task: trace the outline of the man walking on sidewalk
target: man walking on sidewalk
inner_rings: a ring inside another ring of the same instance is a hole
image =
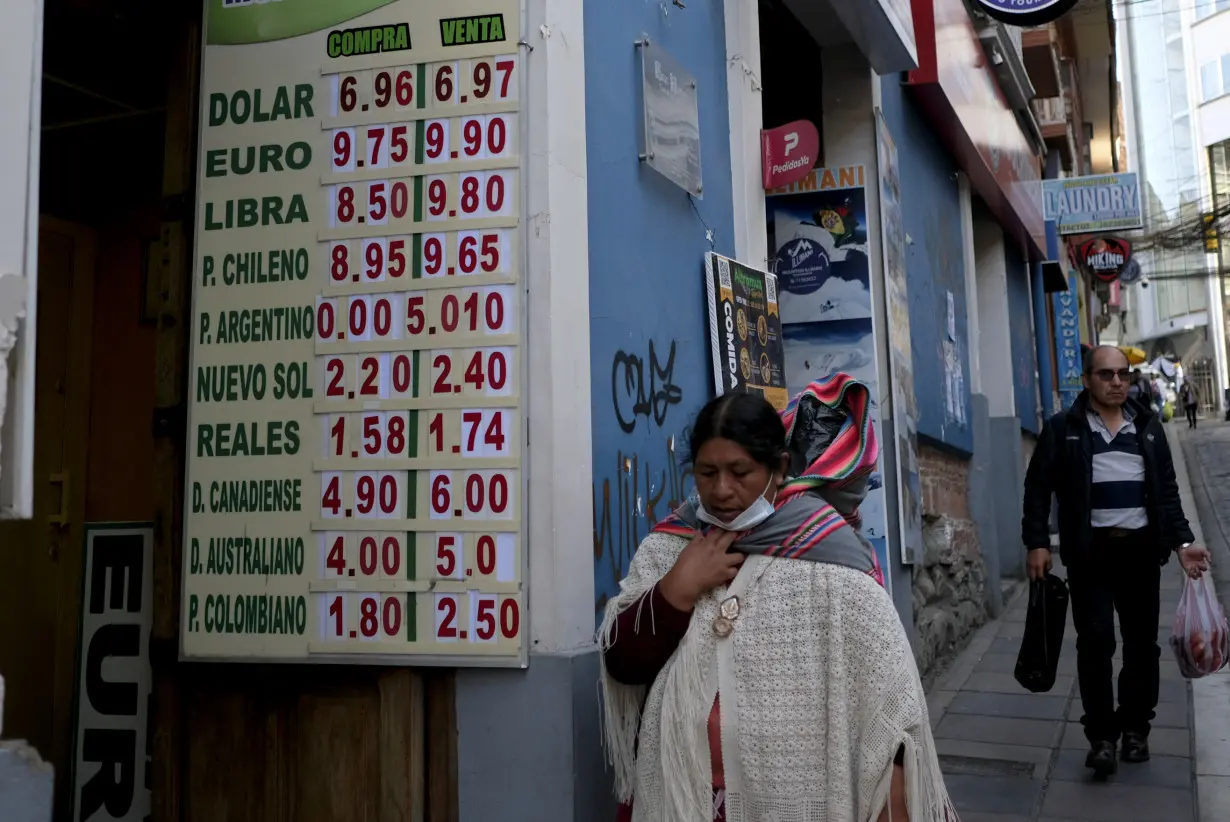
[[[1101,777],[1116,772],[1116,744],[1123,735],[1122,760],[1141,763],[1149,759],[1148,736],[1159,696],[1158,612],[1160,605],[1160,570],[1174,551],[1187,574],[1197,576],[1206,569],[1211,554],[1195,540],[1182,508],[1171,454],[1160,419],[1146,403],[1127,400],[1131,374],[1125,354],[1113,346],[1098,346],[1090,352],[1084,364],[1083,390],[1070,409],[1047,421],[1028,467],[1024,493],[1023,540],[1028,552],[1027,569],[1030,579],[1041,579],[1051,568],[1049,524],[1052,494],[1058,498],[1059,548],[1067,572],[1078,648],[1077,670],[1084,713],[1082,723],[1091,748],[1085,763]],[[1112,682],[1116,610],[1123,642],[1123,666],[1119,677],[1117,713]]]
[[[1184,406],[1190,430],[1197,427],[1197,415],[1199,399],[1199,393],[1194,383],[1186,377],[1179,393]]]

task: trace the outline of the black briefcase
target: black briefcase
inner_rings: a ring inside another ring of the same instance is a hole
[[[1014,673],[1015,679],[1026,689],[1035,693],[1048,692],[1055,683],[1069,603],[1069,592],[1065,581],[1049,572],[1043,580],[1036,580],[1030,583],[1029,600],[1024,635]]]

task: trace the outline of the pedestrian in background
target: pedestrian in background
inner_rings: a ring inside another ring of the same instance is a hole
[[[1199,393],[1194,383],[1189,379],[1185,379],[1180,390],[1180,396],[1186,412],[1189,429],[1193,429],[1197,427],[1197,415],[1199,399]]]
[[[1164,408],[1167,401],[1167,385],[1162,375],[1158,374],[1154,379],[1152,383],[1154,396],[1154,411],[1160,418],[1163,414]]]
[[[1030,462],[1025,482],[1022,528],[1030,580],[1042,579],[1052,568],[1049,527],[1052,494],[1058,499],[1059,551],[1068,575],[1074,625],[1077,631],[1078,677],[1084,715],[1081,720],[1091,748],[1085,764],[1101,777],[1116,772],[1117,744],[1122,736],[1121,760],[1132,764],[1149,760],[1148,738],[1159,695],[1159,647],[1160,569],[1175,551],[1185,572],[1196,577],[1206,568],[1211,555],[1195,542],[1181,503],[1171,454],[1161,422],[1149,404],[1127,399],[1132,377],[1124,352],[1110,346],[1098,346],[1087,355],[1082,382],[1085,387],[1070,409],[1047,420]],[[1118,711],[1112,682],[1116,610],[1123,643],[1123,665],[1118,681]]]
[[[1129,399],[1144,401],[1144,398],[1150,397],[1150,392],[1144,388],[1143,376],[1139,369],[1132,369],[1129,376],[1128,395]]]

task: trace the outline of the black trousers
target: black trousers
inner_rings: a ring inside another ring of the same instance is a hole
[[[1189,425],[1189,427],[1197,427],[1197,415],[1198,405],[1196,404],[1185,405],[1186,414]]]
[[[1067,566],[1073,619],[1077,634],[1079,688],[1084,710],[1082,721],[1088,740],[1117,742],[1122,732],[1149,733],[1159,696],[1159,649],[1160,568],[1158,548],[1143,530],[1115,538],[1095,529],[1089,553],[1077,564]],[[1123,646],[1123,664],[1118,680],[1118,711],[1113,690],[1113,658],[1116,648],[1114,618],[1117,611]]]

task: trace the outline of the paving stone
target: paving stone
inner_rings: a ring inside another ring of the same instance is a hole
[[[1188,683],[1186,680],[1181,681],[1165,680],[1160,682],[1159,695],[1159,703],[1181,703],[1186,706],[1189,694]]]
[[[1121,780],[1126,773],[1122,766],[1119,775],[1103,783],[1083,783],[1067,781],[1055,781],[1048,785],[1042,811],[1049,817],[1097,822],[1187,822],[1194,819],[1193,790],[1126,784]]]
[[[1024,694],[1028,693],[1015,679],[1012,674],[1001,673],[975,672],[968,679],[962,689],[966,691],[978,691],[1011,694]],[[1074,684],[1074,677],[1070,675],[1058,675],[1050,692],[1054,694],[1067,694]]]
[[[1014,650],[1012,653],[994,652],[985,654],[979,661],[974,670],[975,672],[998,673],[1014,674],[1018,654]],[[1057,668],[1057,674],[1072,676],[1076,674],[1076,659],[1075,654],[1061,655]]]
[[[941,757],[992,760],[1004,760],[1012,762],[1027,762],[1034,765],[1034,778],[1040,780],[1045,778],[1052,754],[1051,748],[1045,747],[1037,747],[1013,744],[1002,744],[964,740],[938,738],[935,740],[937,752]]]
[[[1160,702],[1155,711],[1156,717],[1152,724],[1156,728],[1166,727],[1188,729],[1188,711],[1186,699],[1181,702]],[[1068,709],[1067,718],[1073,721],[1079,721],[1083,713],[1083,706],[1078,694]]]
[[[1014,814],[1029,817],[1041,793],[1042,783],[1034,779],[1023,777],[989,777],[955,775],[944,777],[950,798],[964,821],[966,813],[986,812],[1004,814]]]
[[[950,703],[948,711],[952,713],[1048,720],[1063,720],[1069,697],[1032,694],[1009,694],[974,692],[965,691],[959,694]]]
[[[1053,747],[1062,729],[1063,723],[1058,721],[1001,717],[948,712],[934,731],[936,738],[941,738],[1041,747]]]
[[[1201,776],[1198,785],[1199,807],[1200,815],[1199,822],[1224,822],[1230,818],[1230,777]]]
[[[1192,764],[1190,758],[1154,755],[1145,763],[1120,763],[1116,781],[1137,785],[1176,788],[1190,788],[1192,783]],[[1086,750],[1062,750],[1051,773],[1051,779],[1078,782],[1092,782],[1092,771],[1085,767]]]
[[[1152,723],[1154,727],[1189,728],[1187,699],[1180,702],[1173,701],[1161,703],[1157,706],[1155,719]]]
[[[989,649],[989,653],[1010,655],[1015,658],[1019,653],[1021,644],[1020,639],[997,637],[991,645]]]
[[[1149,738],[1151,753],[1155,755],[1185,757],[1190,756],[1191,751],[1190,732],[1186,729],[1164,728],[1153,728]],[[1068,722],[1065,728],[1061,745],[1065,749],[1087,750],[1089,745],[1080,722]]]

